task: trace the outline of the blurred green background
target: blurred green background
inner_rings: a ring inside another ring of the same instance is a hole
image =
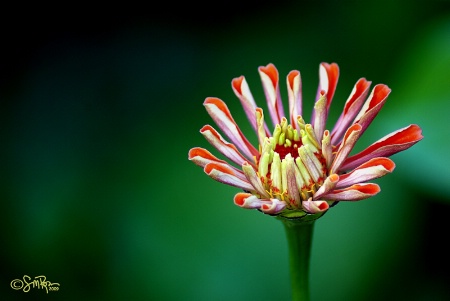
[[[376,197],[356,203],[340,203],[316,223],[311,258],[311,300],[450,300],[448,243],[450,198],[449,129],[450,91],[450,1],[301,2],[283,1],[267,4],[234,1],[215,4],[212,10],[178,7],[177,12],[165,2],[160,9],[138,17],[112,16],[59,16],[27,18],[20,16],[13,22],[2,21],[2,55],[0,68],[1,198],[0,300],[224,300],[290,300],[287,248],[282,223],[258,212],[240,209],[232,201],[237,189],[223,185],[207,177],[200,168],[187,160],[188,149],[195,146],[210,147],[199,133],[201,126],[213,123],[201,104],[207,96],[216,96],[226,101],[235,119],[249,136],[255,141],[239,102],[231,90],[231,79],[244,74],[257,101],[263,108],[265,104],[257,67],[273,62],[279,69],[282,94],[286,102],[285,77],[291,69],[301,70],[303,83],[305,121],[309,119],[318,81],[318,67],[321,62],[337,62],[341,73],[331,112],[329,127],[338,115],[354,84],[361,77],[388,85],[392,91],[383,109],[357,145],[360,149],[393,131],[414,122],[422,127],[425,138],[410,149],[392,157],[397,166],[394,173],[376,181],[383,189]],[[10,281],[25,276],[45,275],[49,281],[61,283],[58,293],[34,289],[28,293],[12,290]]]

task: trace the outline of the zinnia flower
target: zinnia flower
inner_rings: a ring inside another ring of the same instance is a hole
[[[359,153],[351,155],[351,150],[383,106],[392,89],[383,84],[375,85],[369,94],[371,83],[364,78],[358,80],[344,106],[343,111],[331,131],[326,128],[327,117],[339,77],[339,66],[335,63],[321,63],[319,71],[319,85],[310,123],[306,123],[302,116],[302,87],[300,71],[295,70],[290,72],[286,79],[288,96],[288,115],[286,115],[280,93],[278,71],[272,63],[258,68],[266,99],[269,113],[273,126],[272,132],[264,120],[263,110],[257,106],[244,76],[232,79],[232,89],[240,101],[246,114],[258,138],[258,148],[252,145],[235,122],[226,104],[220,98],[208,97],[204,102],[204,106],[211,117],[229,141],[223,138],[215,128],[210,125],[203,126],[200,132],[212,146],[218,150],[227,160],[220,159],[202,147],[194,147],[189,152],[189,160],[202,167],[207,175],[222,183],[237,187],[243,190],[235,195],[234,203],[240,207],[259,210],[267,214],[288,217],[302,217],[308,215],[321,215],[337,202],[362,200],[376,195],[381,189],[377,184],[367,182],[392,172],[396,164],[387,157],[407,149],[423,138],[421,128],[417,125],[413,124],[386,135]]]

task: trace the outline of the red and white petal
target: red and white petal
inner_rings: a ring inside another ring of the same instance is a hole
[[[325,130],[323,135],[322,142],[322,155],[325,159],[327,168],[330,168],[332,161],[333,156],[332,151],[331,139],[330,132],[327,130]]]
[[[257,149],[249,142],[235,122],[228,108],[224,102],[218,98],[209,97],[204,101],[204,105],[207,111],[214,121],[225,134],[233,143],[248,159],[252,159],[252,157],[258,155]]]
[[[373,196],[380,192],[380,188],[377,184],[371,183],[363,183],[357,184],[351,186],[344,189],[336,189],[322,196],[322,199],[326,200],[345,201],[356,201],[365,199]]]
[[[327,96],[323,90],[319,99],[320,100],[317,100],[314,106],[315,117],[314,124],[314,130],[315,136],[319,139],[322,137],[325,129],[326,124],[327,116],[328,115],[326,106],[327,104]]]
[[[326,94],[327,98],[326,108],[326,117],[328,114],[329,108],[331,104],[336,88],[339,77],[339,66],[335,63],[327,64],[329,63],[322,62],[319,67],[319,84],[316,97],[316,101],[320,100],[321,93]],[[314,110],[313,111],[311,121],[314,125],[316,116]]]
[[[270,203],[268,203],[262,204],[261,208],[260,208],[262,212],[267,213],[265,214],[275,215],[279,213],[285,209],[286,205],[286,203],[277,199],[270,199]]]
[[[313,199],[316,200],[320,199],[323,195],[327,193],[336,187],[337,184],[340,179],[340,176],[336,174],[332,174],[326,178],[323,184],[317,191],[313,196]]]
[[[204,172],[209,176],[215,180],[222,183],[232,186],[240,188],[246,191],[250,191],[252,192],[256,190],[248,181],[242,172],[242,175],[238,173],[229,166],[223,164],[215,163],[208,163],[204,168]]]
[[[326,201],[320,200],[312,200],[311,198],[307,201],[303,201],[302,204],[302,208],[308,213],[313,214],[323,212],[329,209],[329,205]]]
[[[243,172],[239,169],[231,165],[227,162],[223,160],[219,159],[213,155],[207,150],[203,148],[197,147],[190,149],[188,156],[188,159],[193,162],[197,165],[203,168],[208,164],[212,163],[216,163],[216,164],[225,166],[225,167],[233,170],[236,176],[243,180],[247,180]]]
[[[248,209],[260,209],[262,205],[266,204],[270,205],[273,203],[270,201],[257,198],[255,195],[248,193],[244,193],[240,192],[235,195],[234,200],[234,204],[240,207]]]
[[[271,136],[271,135],[268,131],[267,127],[264,120],[264,114],[262,109],[260,108],[256,108],[255,112],[256,122],[257,132],[258,142],[260,146],[264,145],[264,142],[266,138]]]
[[[235,94],[239,99],[243,107],[245,113],[247,117],[255,132],[257,132],[256,119],[255,115],[255,111],[257,107],[256,103],[250,90],[247,82],[244,76],[240,76],[232,80],[232,88]],[[264,125],[267,133],[269,132],[267,125]]]
[[[271,197],[269,195],[264,188],[264,187],[260,179],[255,170],[248,162],[243,162],[242,167],[243,171],[248,181],[249,181],[256,191],[261,197],[267,198]]]
[[[240,166],[245,162],[249,160],[244,157],[234,145],[225,141],[221,135],[210,125],[205,125],[199,132],[205,137],[208,142],[227,158]]]
[[[358,115],[355,119],[355,123],[359,123],[362,127],[361,134],[365,131],[372,121],[376,116],[383,106],[387,98],[391,91],[391,89],[387,85],[381,84],[377,84],[373,89],[369,97],[364,104],[363,107]]]
[[[329,108],[336,89],[337,84],[339,77],[339,66],[335,63],[328,64],[330,63],[321,62],[319,69],[319,77],[320,81],[318,89],[316,100],[318,100],[320,91],[324,90],[327,95],[328,100],[327,107]]]
[[[369,89],[372,81],[367,81],[364,77],[358,80],[345,104],[343,111],[341,114],[332,131],[331,138],[332,136],[332,144],[337,145],[341,139],[346,130],[352,122],[360,110],[368,94]]]
[[[275,66],[271,63],[266,66],[260,66],[258,69],[262,83],[267,102],[268,107],[270,115],[274,125],[280,123],[283,116],[285,116],[278,83],[279,83],[279,79],[278,72]]]
[[[353,148],[357,140],[359,139],[361,130],[361,126],[356,123],[351,126],[346,132],[343,139],[341,144],[333,161],[331,165],[330,174],[335,173],[339,170],[341,165],[345,160]]]
[[[188,155],[188,159],[197,165],[203,168],[203,167],[209,163],[215,163],[228,164],[227,162],[218,158],[213,155],[207,150],[203,148],[197,147],[195,147],[190,149]]]
[[[301,75],[298,70],[292,70],[288,75],[286,80],[287,82],[287,88],[288,92],[289,104],[290,122],[294,129],[299,129],[297,122],[297,116],[302,116],[302,88]]]
[[[395,167],[395,163],[391,160],[387,158],[381,157],[373,158],[359,166],[349,173],[341,175],[336,186],[337,189],[350,186],[357,183],[362,183],[374,179],[381,177],[393,171]]]
[[[361,152],[350,157],[345,160],[339,170],[350,170],[371,159],[377,157],[388,157],[399,152],[406,150],[422,139],[423,139],[422,130],[418,125],[413,124],[398,130],[380,139]]]

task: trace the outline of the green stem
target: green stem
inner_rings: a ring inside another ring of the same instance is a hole
[[[292,293],[292,301],[310,301],[309,288],[309,275],[310,257],[314,224],[315,220],[306,221],[291,219],[281,219],[284,225],[288,244],[289,254],[289,260],[291,281]]]

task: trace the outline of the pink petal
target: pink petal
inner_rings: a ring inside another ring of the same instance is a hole
[[[307,201],[303,201],[302,204],[303,209],[307,212],[311,214],[313,214],[323,212],[329,209],[329,205],[326,201],[320,200],[312,200],[311,198]]]
[[[345,160],[339,170],[350,170],[372,158],[379,157],[387,157],[407,149],[419,141],[423,138],[422,129],[417,125],[413,124],[398,130],[380,139],[361,152],[350,157]]]
[[[302,89],[301,76],[299,71],[293,70],[288,74],[287,79],[288,94],[289,100],[289,104],[290,122],[292,126],[298,130],[297,117],[302,115]]]
[[[323,184],[317,191],[313,196],[313,199],[316,200],[320,199],[322,195],[323,195],[329,192],[330,190],[334,189],[336,185],[340,179],[339,175],[336,174],[332,174],[326,178]]]
[[[278,72],[275,66],[271,63],[266,66],[260,66],[258,69],[264,90],[270,115],[272,119],[274,125],[281,122],[282,117],[285,117],[284,111],[279,88],[278,83],[279,81]]]
[[[327,194],[321,197],[325,200],[348,201],[356,201],[368,198],[373,196],[380,192],[380,188],[377,184],[369,183],[364,183],[360,184],[356,184],[351,186],[344,189],[336,189]]]
[[[336,89],[339,76],[339,66],[335,63],[328,63],[322,62],[320,65],[319,75],[320,79],[320,84],[318,90],[318,95],[323,89],[327,95],[327,108],[329,108],[333,98]],[[319,98],[317,97],[316,101]]]
[[[239,99],[243,107],[245,113],[250,123],[255,131],[257,132],[255,112],[257,106],[255,102],[246,80],[244,76],[240,76],[232,80],[232,88],[235,94]],[[269,132],[267,125],[265,125],[266,133],[270,133]]]
[[[236,147],[242,151],[247,158],[251,160],[253,157],[258,155],[257,149],[249,142],[235,122],[225,103],[221,100],[217,98],[209,97],[205,99],[204,105],[207,111],[212,118],[219,127],[225,134],[233,143]]]
[[[246,191],[255,191],[254,187],[244,178],[244,179],[240,176],[230,167],[223,164],[213,163],[208,163],[204,168],[204,172],[209,176],[215,180],[222,183],[232,186],[240,188]]]
[[[274,215],[279,213],[284,210],[285,206],[286,208],[286,203],[277,199],[270,199],[271,203],[263,204],[262,203],[261,210],[261,211],[267,214]]]
[[[212,163],[216,163],[216,164],[225,166],[225,167],[233,170],[236,176],[243,180],[247,180],[243,172],[235,167],[228,164],[228,162],[219,159],[213,155],[207,150],[203,148],[197,147],[190,149],[188,156],[188,159],[193,162],[197,165],[203,168],[208,164]]]
[[[248,209],[260,209],[263,204],[267,204],[271,205],[272,202],[271,202],[267,200],[263,200],[256,197],[256,196],[249,193],[244,193],[240,192],[242,193],[237,193],[234,198],[234,204],[240,207]]]
[[[243,162],[242,167],[243,171],[248,181],[249,181],[256,191],[261,197],[267,198],[271,197],[269,195],[264,188],[260,178],[257,174],[254,168],[247,162]]]
[[[195,148],[190,149],[188,155],[188,159],[197,165],[203,168],[206,164],[211,163],[217,163],[228,164],[227,162],[218,158],[213,155],[207,150],[203,148],[197,147],[193,147]]]
[[[360,136],[361,126],[356,123],[351,126],[346,132],[332,164],[331,165],[330,174],[337,173],[341,165],[347,157],[353,148],[356,142]]]
[[[359,123],[362,127],[361,134],[365,131],[372,121],[376,116],[383,106],[387,98],[391,91],[389,87],[383,84],[377,84],[373,89],[368,99],[364,104],[362,109],[358,115],[355,119],[355,123]]]
[[[247,160],[239,151],[233,144],[229,143],[223,139],[221,135],[210,125],[205,125],[200,131],[200,132],[212,146],[213,146],[222,154],[227,158],[240,166]]]
[[[319,142],[322,137],[325,129],[328,112],[326,107],[327,103],[327,96],[325,93],[325,91],[321,91],[321,93],[320,97],[318,101],[316,101],[314,108],[315,117],[314,124],[314,132],[316,137]]]
[[[340,116],[333,129],[332,134],[332,144],[337,145],[345,131],[358,113],[362,106],[367,96],[371,83],[364,78],[360,78],[355,85],[350,95],[345,104],[343,111]]]
[[[366,162],[359,166],[349,173],[340,175],[339,182],[337,183],[336,188],[341,188],[350,186],[357,183],[360,183],[384,176],[384,175],[393,171],[395,167],[395,163],[391,160],[383,157],[374,158]]]
[[[326,111],[326,116],[328,116],[329,107],[330,107],[336,88],[339,77],[339,66],[335,63],[327,64],[329,63],[321,62],[319,69],[319,76],[320,80],[318,88],[316,97],[316,101],[319,100],[321,93],[325,94],[327,96]],[[314,125],[316,116],[314,110],[313,111],[311,121]]]

